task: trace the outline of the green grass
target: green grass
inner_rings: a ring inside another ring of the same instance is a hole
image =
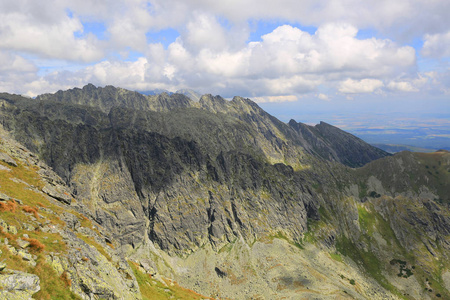
[[[363,197],[367,196],[367,185],[364,183],[360,183],[359,186],[359,198],[365,198]]]
[[[343,259],[341,255],[338,253],[329,253],[331,258],[335,260],[336,261],[343,263]]]
[[[16,270],[37,275],[40,280],[40,286],[41,290],[37,293],[33,295],[33,299],[59,299],[63,300],[68,299],[82,299],[72,293],[67,285],[67,281],[65,280],[54,271],[52,267],[45,262],[46,261],[43,255],[38,255],[37,263],[35,267],[31,266],[20,257],[11,253],[5,246],[0,246],[2,253],[0,259],[5,261],[8,269]]]
[[[138,283],[142,296],[143,300],[163,300],[168,299],[189,300],[212,299],[193,292],[192,290],[186,289],[180,286],[175,282],[166,281],[167,285],[166,286],[157,280],[153,279],[150,275],[145,273],[141,271],[135,263],[129,261],[129,264],[132,269]]]
[[[359,249],[349,239],[344,236],[342,236],[337,239],[336,248],[341,254],[346,256],[350,258],[361,266],[369,273],[372,278],[373,278],[381,285],[385,288],[401,298],[405,297],[399,292],[397,288],[392,285],[382,274],[382,268],[383,264],[374,254],[370,252],[366,252]]]
[[[318,210],[319,212],[320,219],[325,222],[326,221],[331,221],[331,218],[327,210],[322,206],[320,206]]]
[[[439,203],[450,203],[450,197],[448,191],[450,179],[450,170],[449,165],[445,162],[449,159],[450,154],[445,152],[434,152],[432,153],[414,153],[415,157],[421,162],[420,168],[421,168],[420,172],[417,172],[416,176],[425,173],[429,174],[428,179],[427,185],[431,186],[436,188],[437,192],[440,197],[436,199]]]
[[[0,256],[0,261],[5,261],[6,265],[7,263],[7,268],[10,269],[26,272],[28,270],[28,266],[29,266],[22,258],[17,255],[13,255],[7,248],[6,246],[2,245],[1,244],[0,249],[3,252]]]
[[[63,276],[58,276],[51,266],[46,263],[44,258],[40,257],[37,262],[36,267],[32,270],[34,274],[38,275],[40,279],[40,284],[41,290],[37,293],[33,295],[33,299],[59,299],[63,300],[68,299],[73,299],[75,300],[82,299],[72,292],[71,292],[67,282]]]
[[[219,254],[225,252],[230,253],[237,239],[236,237],[232,242],[226,244],[221,248],[220,248],[218,252]]]
[[[90,245],[96,248],[100,254],[101,253],[108,261],[112,261],[112,259],[110,256],[99,243],[97,243],[93,237],[87,236],[84,235],[80,233],[76,233],[76,236],[81,239],[89,245]]]
[[[280,231],[276,233],[278,234],[272,235],[269,238],[273,240],[275,238],[284,240],[288,242],[289,244],[294,246],[302,250],[304,249],[303,245],[297,242],[295,242],[291,240],[285,235]]]
[[[358,208],[359,222],[361,228],[367,233],[371,236],[373,235],[375,227],[377,223],[375,215],[367,211],[365,207],[363,206],[359,206]]]
[[[25,232],[30,236],[28,237],[33,238],[39,240],[41,243],[45,245],[45,248],[46,252],[51,252],[60,253],[62,254],[67,253],[67,245],[63,242],[62,238],[59,234],[51,233],[38,232],[34,231],[36,232]]]
[[[8,167],[11,171],[0,171],[0,191],[8,196],[23,201],[22,205],[17,202],[10,201],[3,204],[1,208],[0,217],[3,220],[10,226],[15,226],[17,230],[17,234],[13,235],[4,229],[0,231],[0,237],[3,243],[4,238],[8,238],[10,244],[18,248],[16,240],[24,234],[27,234],[34,245],[38,245],[40,248],[29,246],[28,250],[32,254],[37,255],[36,266],[32,266],[24,261],[20,256],[12,254],[5,245],[0,246],[1,253],[0,260],[5,261],[8,269],[21,271],[37,275],[40,279],[40,291],[33,295],[33,299],[41,299],[45,300],[56,299],[82,299],[70,291],[70,281],[64,272],[65,276],[59,276],[55,270],[46,262],[45,255],[50,252],[59,253],[67,253],[67,246],[59,234],[34,230],[29,231],[22,228],[23,223],[33,224],[39,223],[43,224],[64,226],[66,224],[52,213],[41,208],[44,207],[58,214],[62,213],[64,209],[48,200],[42,193],[36,192],[30,189],[28,185],[31,185],[39,189],[45,186],[37,173],[38,168],[34,166],[30,167],[20,164],[16,167],[0,163]],[[90,244],[100,248],[101,246],[87,238]],[[102,254],[106,253],[103,249],[99,250]],[[36,218],[35,222],[31,218]]]

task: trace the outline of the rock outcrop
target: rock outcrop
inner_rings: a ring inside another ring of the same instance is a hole
[[[10,171],[0,171],[0,188],[2,195],[0,202],[0,221],[1,253],[4,265],[0,273],[0,299],[31,299],[31,297],[59,299],[64,299],[76,296],[86,299],[98,298],[103,299],[141,299],[138,284],[130,267],[121,252],[113,249],[113,244],[120,245],[112,237],[103,235],[102,231],[106,232],[103,228],[80,213],[87,210],[82,204],[73,198],[68,198],[64,193],[69,190],[60,177],[28,150],[13,140],[1,128],[0,133],[0,151],[6,163],[12,166]]]
[[[0,274],[0,295],[1,299],[10,300],[25,300],[32,299],[31,296],[36,293],[40,290],[40,281],[37,275],[17,271],[9,270],[4,274]]]

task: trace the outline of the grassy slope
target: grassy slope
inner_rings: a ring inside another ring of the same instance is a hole
[[[64,222],[58,218],[59,214],[63,213],[65,209],[34,189],[40,190],[44,185],[37,173],[38,167],[25,165],[20,163],[15,167],[0,161],[0,164],[10,170],[0,170],[0,192],[10,197],[12,200],[0,202],[0,219],[4,221],[10,226],[14,226],[17,230],[17,234],[13,234],[0,226],[0,248],[1,252],[0,261],[4,261],[9,269],[22,271],[38,275],[40,279],[41,290],[32,297],[36,299],[82,299],[70,291],[71,282],[64,272],[60,277],[46,261],[45,256],[50,253],[67,253],[67,248],[60,235],[56,233],[43,232],[37,229],[31,231],[23,229],[23,224],[46,224],[50,226],[65,226]],[[167,287],[158,281],[153,279],[134,264],[130,263],[138,281],[143,298],[155,300],[160,299],[204,299],[208,298],[180,286],[174,282],[167,280]],[[23,238],[23,234],[28,234],[31,244],[28,248],[29,253],[36,256],[36,266],[31,266],[19,256],[12,253],[4,243],[6,237],[8,239],[8,243],[18,249],[17,239]],[[107,252],[92,238],[77,232],[78,238],[93,246],[111,262],[111,259]],[[93,230],[97,230],[89,219],[75,211],[70,210],[79,220],[82,227],[87,227]],[[21,204],[13,199],[20,199]]]
[[[16,167],[0,162],[4,166],[11,169],[11,171],[4,170],[0,170],[0,192],[12,198],[21,200],[22,204],[12,200],[3,203],[0,207],[0,218],[10,226],[14,226],[17,230],[17,234],[8,233],[6,228],[2,228],[0,235],[2,242],[8,237],[9,244],[18,249],[17,239],[23,236],[23,234],[28,234],[31,244],[29,247],[29,253],[37,256],[35,268],[18,256],[11,253],[3,243],[0,247],[2,254],[0,259],[6,263],[8,269],[18,270],[38,275],[40,279],[40,284],[41,290],[33,296],[36,299],[81,299],[69,290],[70,283],[65,276],[59,276],[46,261],[45,255],[51,252],[66,253],[66,246],[59,234],[51,233],[46,233],[38,230],[30,231],[22,229],[22,224],[25,223],[31,224],[35,222],[42,224],[48,221],[48,225],[64,225],[64,222],[50,212],[61,213],[62,208],[52,203],[40,193],[30,190],[31,186],[38,188],[43,187],[43,182],[41,181],[36,168],[27,166],[20,164]]]
[[[213,299],[198,294],[191,290],[183,288],[176,283],[170,280],[164,280],[165,285],[159,281],[152,278],[151,275],[145,273],[137,264],[133,262],[129,262],[129,266],[130,265],[138,282],[142,296],[143,300],[156,300],[171,299],[186,300],[209,299]]]

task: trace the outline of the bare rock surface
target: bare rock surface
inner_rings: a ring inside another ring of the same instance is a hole
[[[40,290],[40,281],[37,275],[22,272],[14,271],[10,271],[5,274],[0,274],[0,295],[1,299],[10,300],[14,299],[17,300],[27,299],[32,299],[31,296],[36,293]]]

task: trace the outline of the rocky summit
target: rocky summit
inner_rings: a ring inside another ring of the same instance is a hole
[[[236,97],[229,101],[217,96],[188,93],[145,95],[112,86],[102,88],[91,85],[41,96],[34,99],[4,93],[0,95],[0,251],[0,297],[8,299],[202,299],[450,299],[450,153],[443,151],[428,154],[406,152],[390,155],[327,123],[311,126],[292,120],[286,124],[267,113],[249,99]]]

